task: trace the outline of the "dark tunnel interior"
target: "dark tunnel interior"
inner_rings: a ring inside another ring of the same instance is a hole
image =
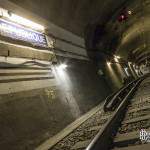
[[[61,137],[63,131],[68,132],[65,129],[78,122],[86,116],[86,117],[99,106],[101,107],[107,97],[133,81],[141,77],[150,73],[150,0],[62,0],[1,0],[0,3],[0,150],[49,150],[46,148],[41,148],[43,143],[48,140],[49,143],[54,143],[54,137],[58,135]]]

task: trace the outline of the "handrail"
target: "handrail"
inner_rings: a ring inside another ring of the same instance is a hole
[[[112,139],[115,133],[117,128],[117,124],[120,122],[122,117],[123,117],[122,113],[126,110],[126,106],[128,105],[129,101],[128,102],[129,96],[130,98],[132,94],[133,96],[133,93],[139,84],[144,78],[142,77],[134,81],[129,84],[128,85],[128,86],[133,84],[130,84],[135,82],[135,84],[126,95],[121,102],[121,103],[117,108],[117,110],[115,110],[106,123],[100,130],[98,133],[86,149],[87,150],[106,150],[110,149]]]
[[[136,82],[138,82],[142,77],[139,78],[131,82],[125,86],[120,89],[118,89],[120,90],[116,92],[107,97],[105,101],[104,106],[103,108],[105,112],[107,111],[111,111],[115,109],[114,107],[116,103],[116,107],[119,102],[117,102],[118,98],[120,99],[120,96],[122,96],[122,92],[124,94],[128,92]]]

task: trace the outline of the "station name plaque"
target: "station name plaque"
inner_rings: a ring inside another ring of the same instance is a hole
[[[41,33],[27,28],[23,26],[12,23],[8,21],[6,21],[2,19],[0,19],[0,35],[3,36],[11,38],[17,40],[19,40],[27,42],[37,46],[47,47],[48,45],[47,46],[47,41],[45,35]]]

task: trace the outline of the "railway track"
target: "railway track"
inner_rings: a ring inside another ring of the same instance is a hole
[[[149,81],[150,78],[148,78],[144,80],[140,85],[134,96],[134,99],[131,99],[130,104],[128,105],[126,113],[124,119],[123,119],[115,137],[113,141],[113,149],[118,150],[116,149],[125,150],[139,150],[137,149],[144,150],[149,150],[150,148],[150,144],[149,144],[145,141],[141,141],[140,138],[140,130],[143,129],[150,131],[150,79]]]
[[[118,92],[107,98],[107,102],[104,106],[105,109],[97,111],[93,116],[88,119],[83,123],[62,139],[50,148],[49,150],[101,150],[99,149],[106,150],[110,149],[117,150],[132,150],[137,149],[149,150],[148,146],[150,146],[149,144],[140,140],[139,133],[141,129],[146,129],[150,131],[150,77],[145,77],[147,78],[142,78],[135,81],[131,83],[122,89]]]

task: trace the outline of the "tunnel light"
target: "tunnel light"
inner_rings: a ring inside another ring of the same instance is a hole
[[[60,70],[63,70],[68,67],[67,66],[66,64],[62,64],[58,67]]]
[[[26,26],[35,30],[44,31],[44,26],[41,25],[27,19],[17,15],[7,10],[0,7],[0,17],[9,19],[10,20],[21,25],[22,25]]]
[[[24,18],[19,16],[12,13],[10,14],[9,12],[9,19],[12,20],[12,21],[22,25],[27,26],[33,29],[38,30],[44,31],[44,27],[41,25],[36,23]]]
[[[124,19],[126,17],[123,15],[121,15],[121,18]]]
[[[118,58],[116,57],[114,58],[115,62],[119,62]]]
[[[118,56],[114,55],[114,58],[115,62],[119,62],[118,58],[119,60],[120,58],[120,56]]]
[[[120,59],[121,57],[117,55],[114,55],[115,58]]]
[[[110,66],[111,64],[111,62],[107,62],[107,65]]]
[[[131,15],[132,13],[132,11],[130,10],[128,10],[128,14]]]
[[[61,76],[62,79],[65,79],[66,77],[66,73],[65,68],[66,70],[67,66],[66,64],[60,64],[60,65],[56,67],[56,71],[59,76]]]

